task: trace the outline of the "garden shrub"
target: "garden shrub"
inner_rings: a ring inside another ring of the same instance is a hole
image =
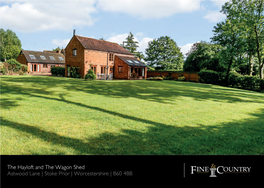
[[[65,74],[65,67],[51,67],[51,71],[52,75],[60,75],[64,76]]]
[[[22,68],[21,69],[23,73],[26,73],[28,70],[28,66],[23,64],[22,63]]]
[[[221,84],[223,81],[223,73],[221,72],[217,72],[217,71],[202,69],[204,70],[201,70],[198,74],[200,78],[200,81],[205,83],[212,84]]]
[[[259,80],[257,76],[253,76],[245,75],[246,76],[241,76],[241,85],[242,89],[245,89],[256,90],[258,85],[259,85]]]
[[[85,75],[85,80],[88,80],[88,78],[91,82],[91,80],[95,80],[96,79],[96,75],[94,73],[92,69],[90,69],[86,72],[88,73]]]
[[[21,70],[22,66],[19,62],[14,59],[9,59],[11,60],[8,60],[5,62],[9,64],[8,68],[9,67],[8,69],[13,71],[14,72],[19,72],[17,71]]]
[[[233,71],[229,73],[228,81],[228,85],[231,85],[233,87],[240,87],[241,85],[242,79],[242,75],[241,75],[238,73]]]
[[[80,67],[71,67],[70,76],[73,78],[81,78],[80,73],[79,75],[78,69],[80,69]]]
[[[260,90],[264,90],[264,79],[259,79],[259,82]]]
[[[163,79],[162,77],[149,77],[151,78],[147,78],[147,80],[160,81],[164,80]]]
[[[185,81],[185,77],[183,76],[179,76],[178,79],[178,81]]]

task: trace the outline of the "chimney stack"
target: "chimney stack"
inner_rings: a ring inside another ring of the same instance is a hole
[[[73,37],[75,34],[75,28],[73,31]]]

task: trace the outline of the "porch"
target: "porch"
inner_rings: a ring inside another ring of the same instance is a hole
[[[132,66],[130,66],[129,69],[129,79],[131,80],[135,80],[146,79],[146,67]]]

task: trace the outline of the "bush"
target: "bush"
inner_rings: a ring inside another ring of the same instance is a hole
[[[240,87],[241,85],[242,79],[242,75],[241,75],[238,73],[233,71],[229,73],[228,81],[228,85],[231,85],[233,87]]]
[[[23,73],[26,73],[28,70],[28,66],[23,64],[22,65],[22,69],[21,69]]]
[[[91,82],[91,80],[95,80],[96,79],[96,75],[94,73],[92,69],[90,69],[86,72],[88,73],[85,75],[85,80],[88,80],[88,78]]]
[[[19,72],[21,70],[22,66],[19,62],[14,59],[9,59],[11,60],[8,60],[4,63],[1,64],[1,71],[4,75],[8,74],[6,75],[11,75],[15,72]]]
[[[185,77],[183,76],[179,76],[178,79],[178,81],[185,81]]]
[[[257,88],[259,85],[259,78],[256,76],[252,76],[247,75],[240,77],[242,78],[241,81],[241,87],[244,89],[257,90]]]
[[[57,75],[55,76],[60,75],[64,76],[65,74],[65,67],[51,67],[51,71],[52,75]]]
[[[205,83],[212,84],[222,84],[223,82],[223,73],[221,72],[215,72],[217,71],[202,69],[204,70],[201,70],[198,74],[200,78],[200,81]]]
[[[259,79],[260,90],[264,90],[264,79]]]
[[[8,60],[5,62],[9,64],[9,70],[11,70],[15,72],[19,72],[17,71],[21,70],[22,66],[19,62],[14,59],[9,59],[11,60]]]
[[[147,80],[160,81],[164,80],[163,79],[162,77],[149,77],[151,78],[147,78]]]
[[[81,78],[81,77],[78,71],[77,70],[81,68],[79,67],[71,67],[70,76],[73,78]]]

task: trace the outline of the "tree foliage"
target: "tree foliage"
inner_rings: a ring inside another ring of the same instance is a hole
[[[96,79],[96,75],[94,73],[92,69],[89,69],[87,72],[86,76],[85,74],[85,80],[91,80],[89,81],[94,80]]]
[[[126,49],[133,54],[134,54],[134,56],[140,59],[140,60],[144,58],[144,56],[142,52],[138,52],[137,49],[139,47],[138,43],[139,45],[139,42],[134,40],[134,35],[130,32],[127,38],[126,37],[126,41],[123,41],[123,44],[121,44],[122,47]]]
[[[5,30],[1,28],[0,31],[0,56],[1,61],[5,61],[11,59],[16,59],[22,49],[21,47],[22,47],[20,39],[17,37],[16,33],[15,33],[11,30],[7,29],[5,32]]]
[[[182,53],[174,40],[167,36],[163,36],[161,37],[152,41],[148,43],[148,47],[146,50],[146,56],[144,59],[147,63],[148,66],[160,66],[163,70],[170,69],[182,69],[183,65],[183,59],[184,57]]]
[[[220,65],[219,58],[219,54],[222,48],[220,45],[214,44],[210,44],[204,41],[199,42],[201,43],[194,43],[190,50],[187,54],[186,60],[185,60],[183,68],[186,71],[199,72],[200,70],[205,69],[223,72],[224,68]]]
[[[124,41],[122,46],[130,52],[134,54],[137,50],[137,49],[139,46],[138,47],[138,42],[134,40],[134,35],[130,32],[127,38],[126,37],[126,41]]]
[[[212,39],[212,41],[223,46],[223,51],[221,52],[222,62],[227,69],[226,77],[228,77],[230,70],[236,66],[241,66],[238,64],[245,64],[245,61],[241,61],[246,58],[250,67],[250,74],[252,75],[253,70],[254,66],[253,64],[254,56],[257,54],[260,78],[263,78],[264,56],[264,0],[231,0],[223,5],[221,12],[227,16],[227,19],[223,22],[218,23],[216,27],[214,27],[214,33],[215,35]]]

